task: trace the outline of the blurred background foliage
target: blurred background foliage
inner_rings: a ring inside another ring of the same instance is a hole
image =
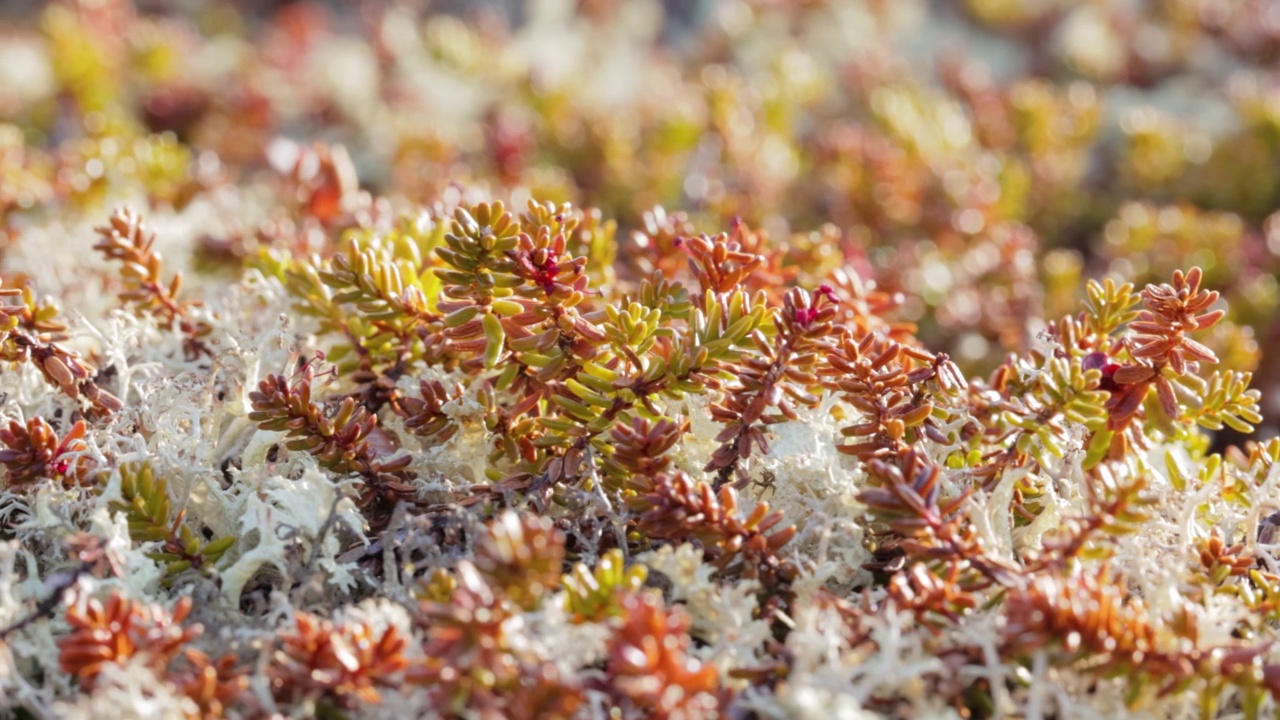
[[[1255,371],[1269,418],[1280,414],[1280,369],[1259,359],[1280,352],[1280,184],[1280,5],[1266,0],[538,0],[526,3],[405,0],[381,3],[178,0],[7,0],[0,10],[0,249],[53,212],[68,218],[99,216],[106,204],[141,188],[150,204],[180,208],[207,194],[235,192],[241,208],[207,239],[210,271],[303,228],[266,233],[260,227],[292,220],[253,206],[252,187],[280,183],[291,170],[288,148],[317,140],[346,148],[362,188],[406,206],[450,202],[475,189],[519,206],[527,196],[597,208],[618,222],[618,257],[639,270],[661,230],[716,232],[739,219],[791,248],[784,259],[802,281],[848,265],[886,292],[903,292],[902,320],[917,322],[925,345],[947,352],[969,372],[988,372],[1008,353],[1034,346],[1044,323],[1078,308],[1085,277],[1111,276],[1140,284],[1165,280],[1175,268],[1199,265],[1231,309],[1207,341],[1229,369]]]

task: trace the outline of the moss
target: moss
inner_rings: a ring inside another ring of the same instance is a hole
[[[656,2],[532,3],[519,21],[493,13],[446,15],[395,4],[363,9],[295,2],[260,16],[211,0],[162,16],[124,0],[58,0],[0,33],[0,715],[15,717],[598,717],[601,707],[622,718],[1024,716],[1260,717],[1280,706],[1277,387],[1276,106],[1265,3],[964,3],[724,0],[679,31]]]

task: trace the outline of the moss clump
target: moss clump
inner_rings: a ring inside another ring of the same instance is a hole
[[[1276,395],[1277,310],[1277,111],[1265,64],[1277,49],[1263,3],[965,3],[721,0],[664,14],[658,2],[531,3],[523,16],[434,14],[398,4],[361,10],[298,2],[259,15],[211,0],[166,15],[125,0],[56,0],[0,30],[0,712],[25,717],[371,717],[598,718],[825,717],[1261,716],[1280,707]],[[943,32],[958,52],[921,52]]]

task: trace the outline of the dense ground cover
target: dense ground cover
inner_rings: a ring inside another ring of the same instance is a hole
[[[852,1],[413,3],[338,4],[68,0],[5,6],[0,32],[0,714],[46,717],[1248,717],[1274,712],[1280,698],[1278,498],[1280,187],[1280,18],[1268,2]]]

